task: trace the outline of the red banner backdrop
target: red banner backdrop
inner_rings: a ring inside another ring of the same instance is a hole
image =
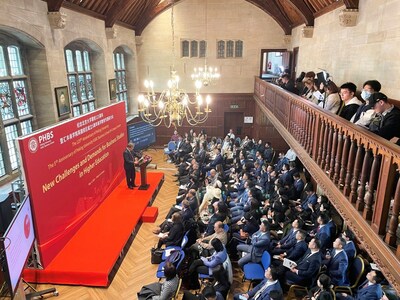
[[[85,221],[98,206],[121,181],[123,177],[123,162],[122,153],[126,146],[126,120],[124,102],[112,105],[39,131],[19,139],[19,144],[26,184],[31,197],[36,233],[42,265],[46,267]]]

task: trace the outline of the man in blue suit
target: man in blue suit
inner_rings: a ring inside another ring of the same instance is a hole
[[[282,293],[282,289],[278,280],[278,275],[277,271],[273,268],[269,267],[269,268],[265,270],[265,279],[259,283],[256,287],[246,293],[242,294],[234,294],[234,300],[244,299],[253,300],[270,300],[270,292],[276,290]]]
[[[304,256],[297,262],[297,266],[292,268],[285,273],[286,282],[290,285],[294,284],[305,285],[312,283],[313,278],[315,277],[321,265],[321,261],[320,244],[319,239],[313,238],[309,243],[308,247],[309,247]]]
[[[327,259],[322,262],[327,266],[328,275],[330,276],[332,284],[336,286],[342,286],[349,285],[346,274],[348,266],[348,260],[346,252],[343,249],[346,243],[346,241],[342,238],[337,238],[333,244],[333,248],[330,252],[326,254],[325,258]]]
[[[298,199],[300,198],[304,188],[304,182],[301,178],[299,173],[297,172],[296,171],[293,175],[294,183],[295,184],[293,184],[296,191],[296,199]]]
[[[302,202],[301,207],[302,211],[309,210],[311,210],[310,205],[314,207],[317,203],[318,198],[317,197],[316,193],[313,190],[311,186],[307,186],[306,188],[306,192],[307,196],[303,203]]]
[[[303,221],[299,219],[295,219],[292,223],[292,227],[286,236],[285,236],[279,241],[271,252],[272,255],[280,254],[285,252],[290,249],[295,245],[297,241],[296,236],[297,231],[301,229],[303,227],[304,223]]]
[[[250,262],[256,262],[256,263],[260,262],[264,251],[269,250],[270,244],[269,224],[267,220],[263,220],[260,226],[260,230],[254,233],[251,237],[251,245],[243,244],[239,244],[236,249],[241,252],[246,252],[247,254],[240,259],[239,258],[238,265],[243,269],[244,265]]]
[[[348,256],[349,262],[350,263],[352,262],[356,255],[356,247],[353,240],[354,240],[354,235],[352,231],[348,229],[347,229],[343,231],[342,236],[345,239],[346,243],[344,250]]]
[[[327,226],[328,220],[329,222],[329,217],[325,214],[320,214],[317,219],[317,223],[319,224],[317,228],[310,232],[310,237],[315,237],[319,240],[321,245],[320,249],[325,253],[325,250],[330,247],[331,247],[331,232],[329,226]]]
[[[282,255],[283,257],[293,261],[298,261],[304,255],[307,250],[308,247],[306,241],[305,243],[306,233],[304,230],[298,230],[296,234],[296,242],[294,246],[290,249],[289,249]]]
[[[217,165],[222,164],[223,162],[223,157],[222,157],[220,149],[216,148],[214,150],[215,158],[210,163],[203,167],[203,173],[204,173],[212,169],[215,169]]]
[[[381,276],[375,270],[371,270],[366,276],[367,280],[362,283],[359,287],[355,295],[356,296],[351,296],[345,293],[336,293],[336,299],[341,300],[345,299],[348,300],[380,300],[383,295],[382,289],[380,283],[382,280]]]

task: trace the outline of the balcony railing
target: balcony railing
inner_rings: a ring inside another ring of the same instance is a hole
[[[399,179],[400,157],[400,147],[374,134],[335,115],[300,97],[286,91],[279,87],[256,78],[254,94],[255,100],[260,108],[266,115],[297,155],[348,225],[353,231],[371,257],[378,265],[385,276],[395,289],[400,293],[400,245],[396,234],[398,230],[400,205],[400,183]]]

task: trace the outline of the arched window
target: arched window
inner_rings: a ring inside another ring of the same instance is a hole
[[[235,57],[239,58],[243,57],[243,41],[239,40],[238,40],[236,41],[235,42]]]
[[[225,58],[225,41],[221,40],[217,42],[217,58]]]
[[[204,58],[202,57],[206,57],[207,43],[207,42],[203,40],[202,41],[201,40],[199,44],[200,46],[199,45],[200,50],[199,57]]]
[[[198,42],[196,40],[192,40],[194,41],[191,41],[191,51],[190,56],[193,57],[198,57]]]
[[[124,101],[125,103],[125,110],[127,114],[128,112],[128,93],[126,75],[126,71],[125,58],[126,54],[124,52],[121,48],[117,48],[114,52],[113,61],[114,59],[114,66],[115,76],[117,83],[117,90],[116,88],[117,96],[117,100],[120,101]]]
[[[65,48],[65,54],[67,69],[68,82],[70,90],[70,99],[72,108],[73,116],[78,116],[87,112],[95,110],[95,97],[93,83],[93,76],[91,68],[90,54],[90,49],[82,43],[72,43]]]
[[[234,57],[234,42],[232,40],[228,40],[226,43],[226,56],[227,58],[231,58]]]
[[[0,130],[0,176],[13,173],[11,172],[18,168],[17,155],[14,139],[22,135],[28,134],[32,132],[32,123],[33,117],[30,106],[31,98],[29,88],[30,85],[26,67],[25,59],[23,50],[18,43],[5,36],[0,35],[0,126],[4,131]]]
[[[188,42],[190,41],[184,40],[181,42],[182,48],[181,46],[182,53],[182,57],[189,57],[190,50],[189,47],[190,43]]]

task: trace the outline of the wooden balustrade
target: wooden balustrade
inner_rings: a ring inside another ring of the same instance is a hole
[[[274,85],[256,78],[255,82],[254,97],[257,104],[277,130],[296,153],[304,165],[341,215],[349,227],[353,230],[365,249],[379,266],[386,277],[396,290],[400,293],[400,244],[396,235],[399,224],[400,204],[400,183],[399,179],[400,157],[400,147],[384,139],[333,114],[302,98],[292,94]]]

